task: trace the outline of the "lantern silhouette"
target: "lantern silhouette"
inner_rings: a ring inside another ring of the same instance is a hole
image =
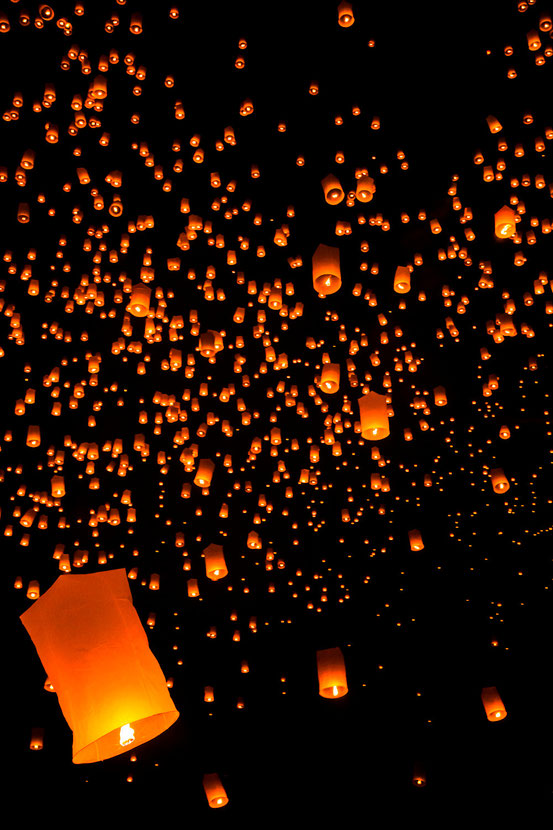
[[[137,746],[151,740],[169,727],[180,716],[169,695],[161,668],[149,648],[147,637],[133,604],[125,569],[79,575],[64,574],[20,618],[32,639],[40,658],[57,694],[62,711],[73,733],[73,762],[77,764],[96,762],[125,752],[127,745]]]
[[[205,793],[210,807],[215,808],[219,808],[225,806],[229,800],[225,790],[217,773],[212,774],[205,774],[203,778],[203,784]]]
[[[495,687],[485,687],[482,689],[481,696],[482,702],[484,706],[487,718],[490,721],[496,721],[504,719],[507,715],[507,713],[501,698]]]
[[[215,544],[210,544],[204,551],[206,571],[206,574],[208,578],[214,581],[224,578],[228,575],[228,571],[224,556],[223,546]]]
[[[363,395],[358,401],[360,413],[361,425],[361,433],[363,438],[373,440],[380,440],[390,435],[388,415],[386,403],[386,396],[371,391],[367,395]]]
[[[336,647],[317,651],[317,662],[319,686],[319,695],[325,698],[337,698],[346,695],[348,691],[345,665],[343,655],[339,647]]]
[[[319,244],[312,258],[313,274],[313,285],[316,291],[322,295],[327,295],[335,293],[341,286],[340,256],[338,248],[329,246],[323,244]]]

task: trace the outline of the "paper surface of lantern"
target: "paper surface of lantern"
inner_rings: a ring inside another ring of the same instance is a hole
[[[507,715],[507,713],[501,698],[495,687],[484,687],[481,693],[481,697],[486,713],[487,719],[492,722],[504,719]]]
[[[223,578],[228,575],[228,571],[224,556],[223,546],[216,544],[210,544],[204,551],[206,571],[206,574],[208,578],[215,581]]]
[[[317,651],[317,662],[319,686],[319,692],[320,696],[331,699],[341,697],[347,694],[348,690],[345,666],[343,655],[339,647]]]
[[[132,289],[130,303],[129,307],[130,313],[137,317],[144,317],[148,314],[150,302],[151,289],[142,284],[136,284]]]
[[[77,764],[100,761],[123,753],[127,745],[137,746],[154,738],[174,723],[179,715],[169,695],[163,673],[149,646],[145,632],[133,604],[125,569],[79,575],[64,574],[20,618],[32,639],[42,663],[56,691],[62,711],[73,733],[73,762]]]
[[[514,210],[508,206],[504,206],[494,214],[494,219],[495,235],[499,238],[510,238],[516,234],[516,214]]]
[[[496,493],[502,493],[508,491],[510,486],[502,468],[495,468],[490,471],[490,474],[493,490]]]
[[[393,288],[396,293],[409,293],[411,286],[410,277],[411,277],[409,269],[405,266],[398,266],[395,271]]]
[[[340,380],[340,365],[336,363],[328,363],[323,365],[321,375],[320,386],[323,391],[331,394],[335,393],[339,390]]]
[[[375,392],[369,392],[367,395],[363,395],[358,401],[361,421],[361,433],[363,438],[371,440],[380,440],[390,435],[389,424],[385,395],[381,395]]]

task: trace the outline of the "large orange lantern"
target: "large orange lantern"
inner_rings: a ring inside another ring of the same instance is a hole
[[[516,234],[516,212],[510,207],[505,205],[495,213],[494,218],[495,235],[499,238],[510,238]]]
[[[411,286],[411,275],[408,267],[404,266],[398,266],[395,271],[393,288],[396,293],[409,293]]]
[[[502,493],[508,491],[510,486],[502,468],[495,468],[490,471],[490,474],[493,490],[496,493]]]
[[[337,698],[346,695],[348,691],[345,665],[343,655],[339,647],[336,647],[317,651],[317,662],[319,686],[319,695],[325,698]]]
[[[340,203],[345,197],[344,191],[337,177],[332,174],[328,174],[321,182],[323,188],[325,200],[328,204],[335,205]]]
[[[338,248],[329,246],[323,244],[319,244],[312,258],[313,274],[313,285],[316,291],[321,295],[327,295],[335,293],[341,286],[340,253]]]
[[[344,28],[351,27],[353,24],[355,19],[354,18],[351,4],[347,0],[343,0],[338,7],[338,22],[339,26]]]
[[[495,687],[484,687],[481,693],[481,697],[486,713],[487,719],[492,722],[504,719],[508,715],[500,696]]]
[[[128,309],[133,316],[140,317],[144,317],[148,314],[150,303],[151,289],[143,284],[138,284],[132,287],[130,303]]]
[[[194,479],[194,485],[207,489],[210,485],[215,465],[210,459],[202,459],[199,463],[197,472]]]
[[[340,382],[340,364],[332,363],[323,364],[320,381],[320,388],[325,392],[331,394],[335,393],[339,390]]]
[[[360,414],[361,426],[361,433],[363,438],[371,440],[380,440],[390,435],[388,414],[385,395],[381,395],[375,392],[370,392],[366,395],[364,395],[358,400]]]
[[[225,577],[228,575],[228,571],[224,556],[223,546],[216,544],[210,544],[204,551],[206,574],[209,579],[216,581]]]
[[[149,646],[145,632],[133,604],[125,569],[116,570],[81,575],[63,574],[20,618],[32,639],[45,670],[57,694],[61,709],[73,733],[73,762],[77,764],[97,762],[125,752],[128,746],[134,747],[153,739],[174,723],[179,715],[170,697],[162,671]]]

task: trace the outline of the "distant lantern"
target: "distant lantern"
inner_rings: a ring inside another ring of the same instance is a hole
[[[495,234],[498,238],[509,238],[516,234],[516,212],[508,206],[504,206],[494,214]]]
[[[225,806],[229,800],[225,790],[217,773],[205,774],[203,777],[203,784],[208,803],[211,808],[219,808]]]
[[[410,549],[413,551],[418,551],[424,549],[424,544],[422,538],[421,532],[416,529],[408,531],[408,535],[410,544]]]
[[[312,258],[313,274],[313,286],[318,293],[325,296],[335,293],[341,286],[340,255],[339,248],[328,246],[323,244],[319,244]]]
[[[328,204],[335,205],[343,201],[345,194],[341,185],[337,177],[332,174],[328,174],[321,182],[323,188],[325,200]]]
[[[224,557],[223,546],[216,544],[210,544],[204,551],[206,574],[208,578],[215,581],[223,578],[228,575],[228,571]]]
[[[328,363],[323,365],[321,374],[320,387],[324,392],[331,394],[335,393],[339,390],[340,382],[340,365],[335,363]]]
[[[375,392],[370,392],[366,395],[363,395],[358,401],[360,413],[361,427],[361,433],[363,438],[370,440],[380,440],[390,435],[388,414],[385,395],[381,395]]]
[[[132,287],[130,303],[128,309],[133,316],[139,317],[143,317],[147,316],[149,310],[150,302],[151,289],[143,284],[138,284]]]
[[[317,651],[317,662],[319,686],[319,695],[325,698],[337,698],[346,695],[348,691],[344,658],[340,648],[336,647]]]
[[[338,7],[338,24],[340,27],[347,28],[352,26],[355,21],[353,13],[351,4],[347,0],[343,0]]]
[[[400,293],[409,293],[411,286],[411,275],[409,269],[405,266],[397,266],[394,277],[394,283],[393,287],[395,292]]]
[[[199,463],[197,471],[194,480],[195,485],[203,488],[207,488],[210,486],[215,465],[210,459],[201,459]]]
[[[125,570],[117,570],[79,575],[65,574],[59,577],[47,592],[20,617],[34,643],[40,658],[57,694],[61,709],[73,733],[73,762],[77,764],[95,762],[119,755],[131,744],[135,747],[152,739],[168,728],[179,716],[167,690],[167,685],[159,664],[149,648],[147,637],[134,607]]]
[[[495,687],[485,687],[482,689],[481,696],[482,702],[484,706],[487,718],[490,721],[498,721],[504,719],[507,715],[507,713],[501,698]]]
[[[495,493],[502,493],[508,491],[510,486],[502,468],[496,468],[491,470],[490,471],[490,475],[493,489]]]

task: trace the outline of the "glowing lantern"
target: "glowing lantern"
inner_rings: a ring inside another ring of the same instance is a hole
[[[508,491],[510,486],[502,468],[496,468],[491,470],[490,471],[490,475],[493,489],[495,493],[502,493]]]
[[[338,7],[338,26],[346,28],[352,26],[355,20],[353,15],[352,8],[351,4],[347,0],[343,0]]]
[[[189,597],[193,598],[199,596],[199,592],[198,583],[196,578],[191,578],[187,580],[187,592]]]
[[[368,176],[361,176],[357,181],[356,186],[355,197],[360,201],[366,203],[371,201],[375,192],[374,180]]]
[[[413,551],[418,551],[424,549],[424,545],[420,531],[415,529],[416,530],[410,530],[408,533],[410,545],[410,549]]]
[[[199,487],[206,488],[210,486],[214,468],[215,468],[215,464],[209,459],[202,459],[199,463],[197,472],[194,479],[194,484]]]
[[[348,693],[345,665],[343,655],[339,647],[336,647],[317,651],[317,660],[319,687],[319,693],[322,697],[331,699],[341,697]]]
[[[492,722],[504,719],[507,714],[506,710],[496,687],[484,687],[481,693],[481,697],[486,713],[487,719]]]
[[[219,808],[225,806],[229,800],[225,790],[217,773],[205,774],[203,778],[203,784],[208,803],[211,808]]]
[[[40,427],[36,426],[29,425],[27,434],[26,445],[30,447],[35,447],[39,446],[41,442]]]
[[[323,188],[325,200],[328,204],[335,205],[340,203],[345,198],[345,194],[337,177],[332,174],[328,174],[321,182]]]
[[[142,625],[134,608],[125,569],[78,575],[63,574],[51,587],[21,618],[34,643],[40,658],[57,694],[62,711],[73,733],[73,763],[91,763],[118,755],[131,743],[137,746],[150,740],[166,730],[179,716],[167,690],[165,679],[158,663],[151,651]]]
[[[340,364],[332,363],[323,364],[320,382],[320,386],[323,391],[331,394],[335,393],[339,390],[340,380]]]
[[[325,296],[337,292],[341,286],[340,256],[338,248],[329,246],[323,244],[319,244],[312,258],[313,272],[313,286],[318,293]]]
[[[222,336],[218,332],[210,330],[200,335],[199,350],[201,355],[205,357],[214,357],[217,353],[223,349],[223,343]]]
[[[206,574],[208,578],[215,581],[223,578],[228,575],[228,571],[224,557],[223,546],[215,544],[210,544],[204,551]]]
[[[434,401],[436,406],[443,406],[447,404],[447,397],[445,389],[443,386],[438,386],[433,389],[434,395]]]
[[[386,396],[371,391],[367,395],[363,395],[358,401],[360,413],[361,427],[361,433],[363,438],[371,440],[380,440],[390,435],[388,415],[386,403]]]
[[[516,212],[511,208],[507,206],[504,206],[494,214],[495,229],[495,235],[499,238],[509,238],[516,234]]]
[[[396,293],[408,293],[411,287],[410,280],[411,275],[409,269],[405,266],[397,266],[394,278],[394,283],[393,288]]]
[[[143,317],[147,316],[149,310],[151,290],[150,288],[143,284],[136,284],[132,289],[130,303],[128,309],[133,316],[139,317]]]
[[[63,476],[53,476],[51,480],[51,488],[52,496],[59,498],[65,496],[65,487],[64,480]]]

